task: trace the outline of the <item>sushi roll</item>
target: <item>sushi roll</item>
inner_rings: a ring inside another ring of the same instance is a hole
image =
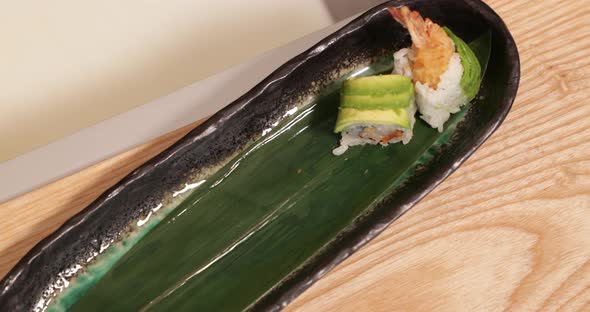
[[[414,83],[416,95],[416,102],[422,119],[442,133],[444,123],[449,119],[450,115],[459,111],[461,107],[473,99],[479,90],[481,77],[481,67],[475,55],[466,43],[445,27],[441,27],[428,18],[424,19],[418,12],[411,11],[407,6],[388,9],[395,20],[409,31],[412,42],[412,47],[402,49],[394,53],[394,73],[411,78]]]
[[[414,88],[410,78],[400,75],[381,75],[355,78],[344,81],[341,91],[340,105],[334,132],[341,134],[340,146],[333,150],[333,154],[341,155],[351,146],[368,144],[375,145],[379,144],[386,145],[399,142],[408,143],[412,137],[412,130],[414,125],[416,109]]]

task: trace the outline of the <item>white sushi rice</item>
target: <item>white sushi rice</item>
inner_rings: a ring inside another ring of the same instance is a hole
[[[455,53],[451,58],[448,68],[442,75],[436,90],[430,88],[430,87],[419,82],[415,82],[416,102],[422,119],[434,128],[437,128],[439,132],[442,132],[444,123],[449,119],[450,114],[458,112],[462,105],[466,104],[467,100],[460,85],[460,81],[463,74],[463,69],[459,54]],[[410,66],[413,56],[413,54],[410,49],[402,49],[394,53],[394,73],[406,76],[411,78],[412,74]]]
[[[401,142],[405,144],[409,143],[413,135],[413,128],[415,121],[415,114],[417,110],[415,103],[412,103],[408,110],[411,125],[410,129],[402,128],[398,126],[392,125],[359,124],[352,125],[345,131],[341,133],[340,146],[336,148],[332,151],[334,155],[338,156],[341,155],[347,151],[348,147],[352,146],[369,144],[374,145],[380,144],[384,146],[395,143]],[[379,142],[381,137],[382,138],[397,130],[401,130],[403,135],[399,138],[392,139],[386,143]],[[373,134],[375,139],[365,138],[359,136],[360,132],[367,127],[371,127],[375,128],[375,132]]]
[[[420,117],[431,126],[442,133],[444,124],[449,119],[450,114],[458,112],[462,105],[466,104],[467,100],[460,85],[460,81],[463,74],[463,69],[459,53],[454,53],[449,63],[448,69],[441,75],[439,83],[436,90],[419,82],[415,82],[416,101],[408,108],[408,112],[411,119],[411,129],[406,129],[391,125],[358,124],[351,126],[341,134],[340,146],[333,150],[334,155],[341,155],[347,151],[348,147],[352,146],[369,144],[374,145],[380,144],[385,145],[401,142],[406,145],[412,138],[416,111],[419,110],[421,115]],[[392,73],[412,78],[412,73],[411,64],[413,60],[413,51],[407,47],[394,53],[394,69]],[[380,143],[379,137],[384,137],[397,129],[403,132],[401,138],[393,139],[386,143]],[[358,135],[367,127],[375,127],[374,138],[363,138]]]
[[[393,54],[394,62],[394,74],[402,75],[412,79],[412,75],[411,62],[413,59],[413,51],[408,48],[403,48]]]

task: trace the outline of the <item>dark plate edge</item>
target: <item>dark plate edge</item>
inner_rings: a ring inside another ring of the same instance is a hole
[[[488,20],[499,27],[506,41],[508,57],[513,65],[507,87],[508,96],[503,98],[501,109],[494,115],[495,123],[490,126],[474,140],[475,142],[463,156],[428,179],[427,187],[421,192],[413,194],[403,205],[402,213],[386,216],[376,224],[359,224],[355,227],[362,230],[349,233],[339,241],[343,242],[308,265],[308,269],[302,274],[295,275],[287,282],[273,289],[254,305],[251,309],[276,311],[284,307],[329,271],[379,234],[390,224],[408,210],[443,181],[477,150],[490,135],[499,127],[506,117],[513,103],[518,87],[520,75],[520,64],[515,42],[503,21],[489,6],[479,0],[462,0],[480,13]],[[290,73],[323,50],[334,40],[346,35],[352,25],[361,23],[388,6],[395,5],[397,1],[389,1],[373,8],[302,53],[288,61],[239,98],[212,116],[206,121],[191,131],[171,146],[133,171],[119,182],[107,190],[89,205],[68,220],[54,232],[35,245],[6,275],[0,282],[0,300],[8,292],[21,273],[30,269],[30,264],[48,248],[59,240],[62,235],[83,224],[86,219],[91,218],[102,205],[140,177],[148,173],[173,155],[187,148],[207,134],[207,130],[228,118],[274,84],[279,83]]]
[[[99,212],[107,202],[132,184],[138,179],[156,169],[168,159],[188,148],[206,136],[214,129],[216,125],[222,123],[267,90],[280,83],[291,73],[311,59],[318,55],[338,39],[361,27],[376,14],[380,11],[383,5],[379,5],[369,10],[299,54],[290,59],[241,96],[211,116],[202,123],[193,129],[173,144],[131,172],[118,182],[104,192],[91,203],[66,221],[52,233],[40,241],[26,253],[0,281],[0,311],[6,305],[5,300],[11,299],[8,294],[12,289],[13,284],[18,281],[20,275],[32,269],[35,259],[44,255],[45,250],[51,248],[53,244],[59,243],[60,237],[79,227],[83,227],[85,222]]]
[[[354,229],[343,234],[336,243],[324,250],[317,258],[310,261],[296,274],[289,279],[271,290],[257,301],[249,310],[260,311],[280,311],[330,271],[380,234],[392,223],[408,211],[447,178],[477,150],[499,127],[503,123],[509,112],[516,97],[520,79],[520,57],[514,40],[505,23],[495,11],[481,0],[462,0],[467,4],[480,13],[489,21],[498,27],[503,36],[507,49],[506,54],[512,66],[510,71],[506,91],[508,95],[503,98],[500,108],[493,117],[495,121],[474,139],[474,144],[459,158],[453,163],[445,164],[444,170],[440,170],[425,181],[426,187],[420,192],[414,192],[402,205],[401,213],[393,212],[385,216],[375,224],[370,224],[366,219],[355,225]],[[391,5],[391,0],[374,8],[380,10]]]

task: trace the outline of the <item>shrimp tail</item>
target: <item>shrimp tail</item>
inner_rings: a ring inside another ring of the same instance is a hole
[[[405,19],[401,12],[405,7],[388,7],[388,10],[394,19],[403,26],[406,27]]]
[[[444,30],[437,24],[428,18],[424,19],[417,11],[412,11],[406,6],[400,7],[389,7],[388,10],[395,20],[408,30],[412,41],[412,49],[414,52],[414,58],[411,65],[413,79],[424,84],[428,84],[432,89],[436,89],[440,80],[440,76],[447,70],[449,62],[455,50],[453,43]]]
[[[415,11],[411,11],[406,5],[402,7],[389,7],[388,9],[393,18],[405,28],[408,29],[414,45],[419,48],[426,47],[428,44],[428,37],[429,29],[433,27],[432,24],[436,25],[431,20],[427,18],[426,22],[419,13]]]

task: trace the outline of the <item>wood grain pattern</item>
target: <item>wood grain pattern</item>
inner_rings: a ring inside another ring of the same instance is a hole
[[[381,235],[327,275],[288,307],[288,311],[535,311],[590,311],[590,117],[590,1],[564,1],[488,0],[489,4],[502,16],[515,37],[521,54],[522,76],[519,94],[512,110],[502,127],[455,173],[426,198]],[[188,131],[186,127],[25,195],[0,205],[0,276],[4,275],[31,247],[134,168],[166,147]]]

